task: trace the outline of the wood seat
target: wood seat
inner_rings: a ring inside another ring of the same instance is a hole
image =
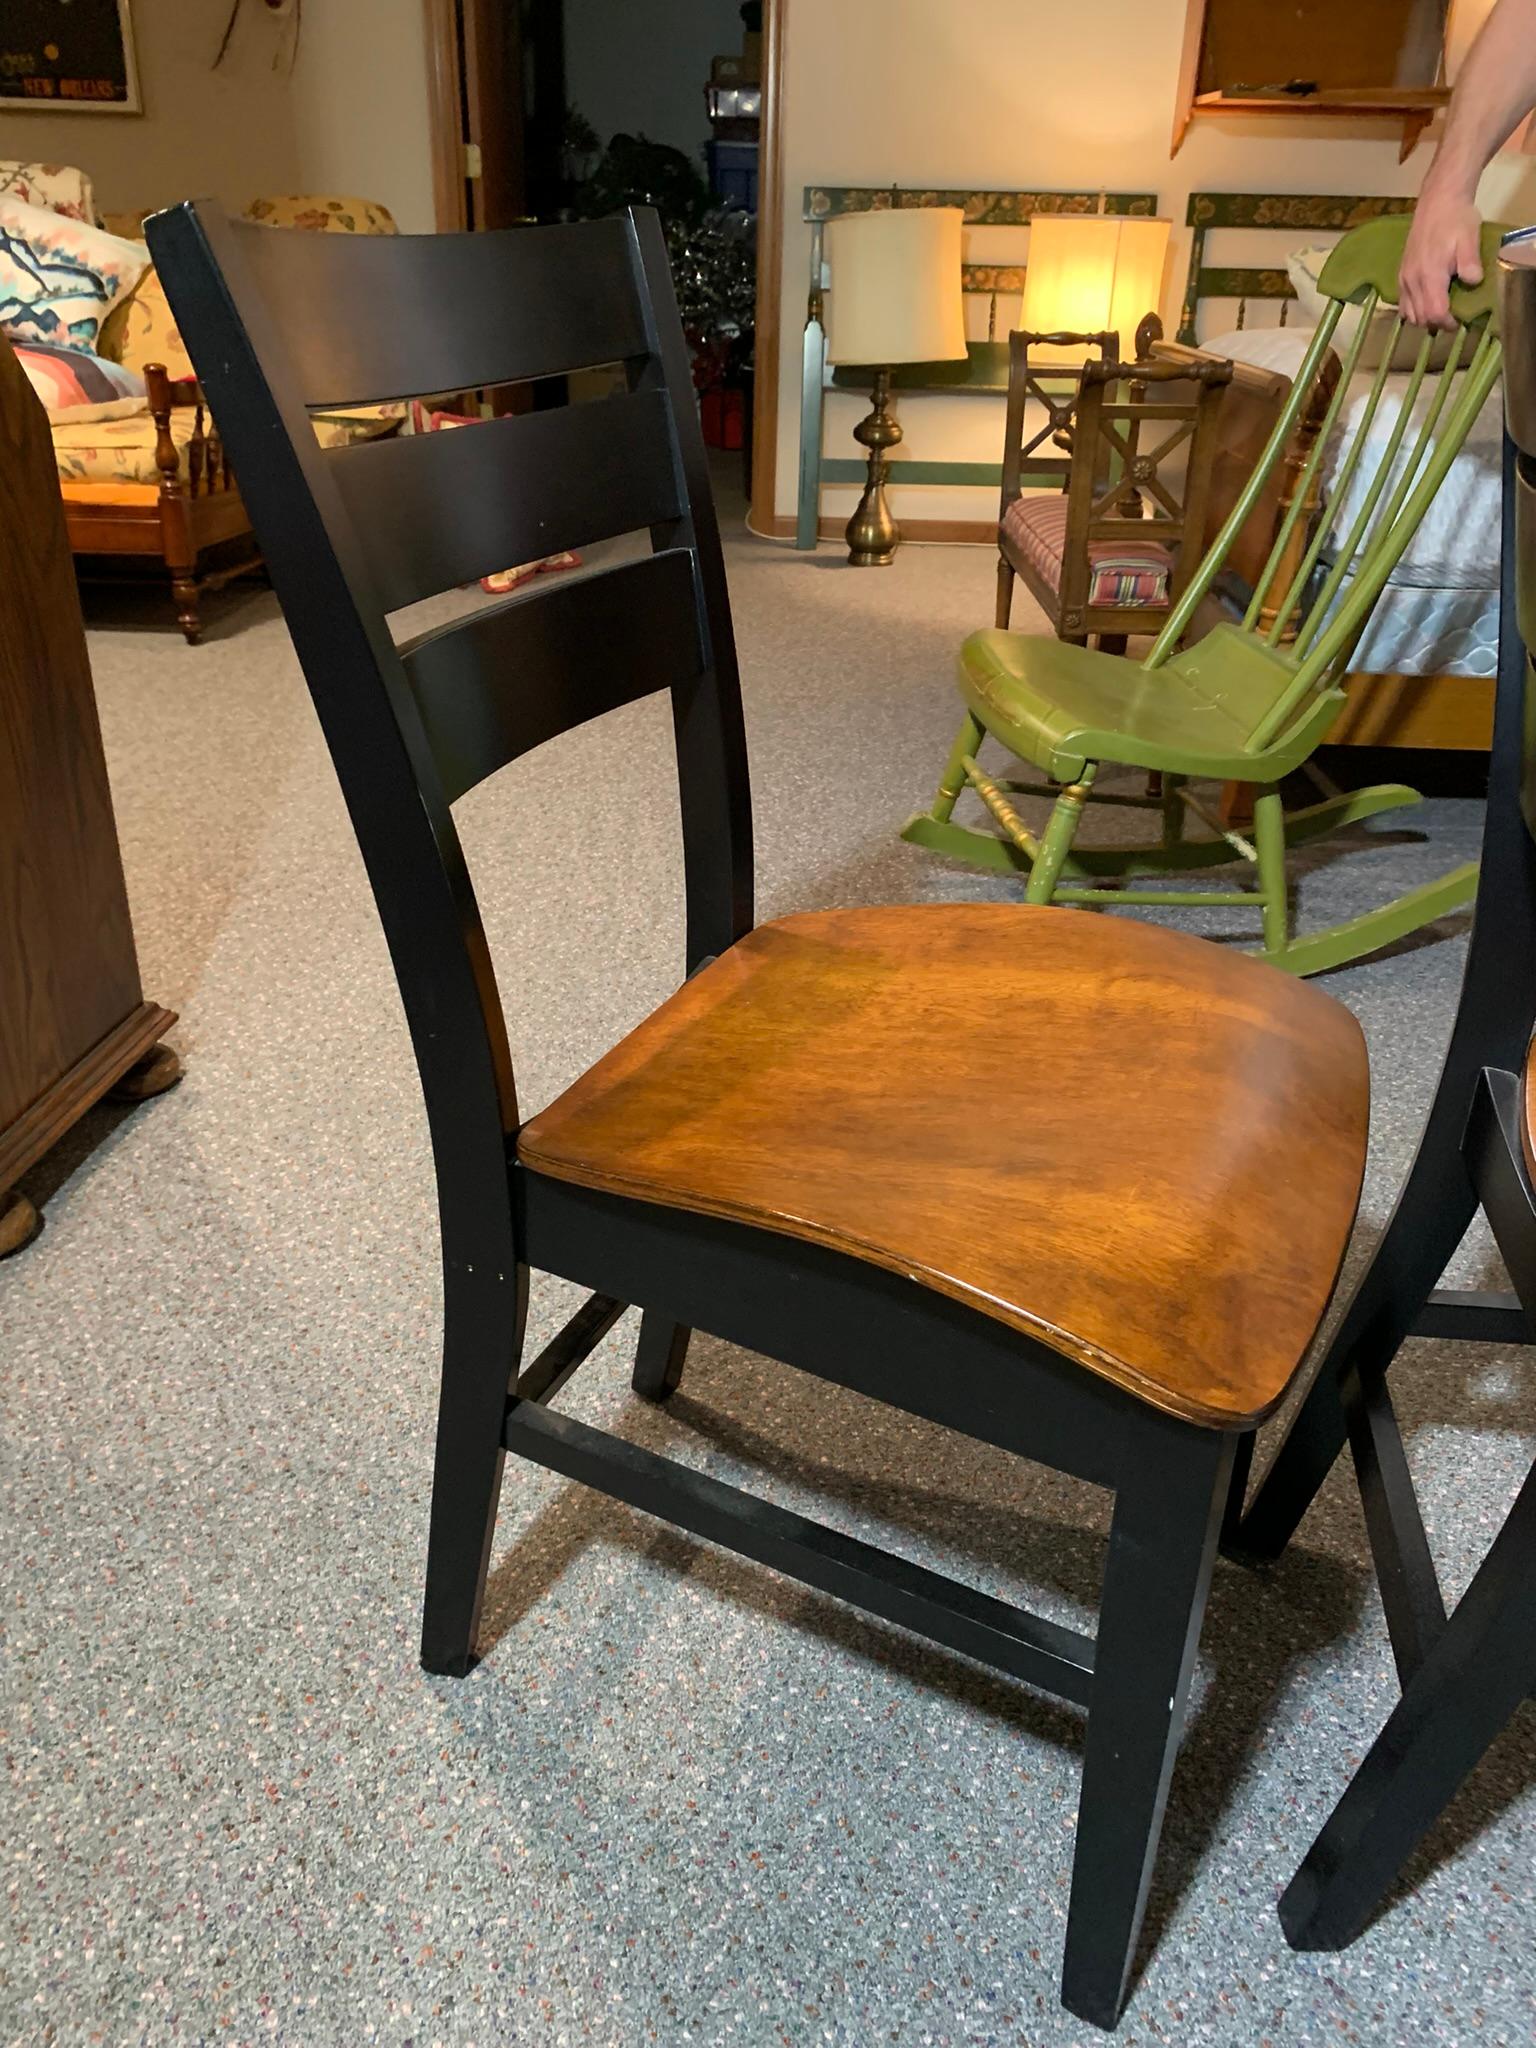
[[[1354,1214],[1366,1152],[1368,1075],[1359,1026],[1339,1004],[1258,963],[1159,927],[1055,909],[944,904],[811,913],[760,927],[702,971],[520,1133],[519,1159],[537,1172],[646,1201],[747,1222],[823,1244],[908,1275],[1034,1337],[1166,1412],[1221,1429],[1254,1424],[1281,1398],[1327,1302]]]

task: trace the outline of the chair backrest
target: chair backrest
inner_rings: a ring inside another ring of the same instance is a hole
[[[1314,397],[1346,304],[1360,307],[1359,317],[1301,476],[1249,600],[1242,626],[1293,657],[1294,672],[1249,739],[1250,748],[1265,746],[1289,726],[1312,694],[1341,675],[1382,590],[1407,548],[1501,372],[1493,273],[1502,229],[1492,224],[1483,230],[1485,281],[1478,288],[1454,287],[1450,302],[1457,329],[1426,406],[1417,405],[1439,337],[1423,330],[1393,420],[1368,475],[1364,458],[1406,327],[1395,310],[1382,337],[1374,331],[1378,308],[1396,306],[1397,280],[1410,219],[1400,216],[1364,222],[1336,244],[1318,282],[1329,303],[1253,474],[1145,660],[1150,668],[1168,661],[1227,560]],[[1297,562],[1294,548],[1369,335],[1382,349],[1356,428],[1331,483],[1330,501]],[[1355,506],[1346,533],[1334,534],[1334,507]]]
[[[1205,504],[1221,404],[1232,375],[1231,363],[1214,361],[1193,366],[1103,361],[1085,365],[1075,413],[1061,592],[1063,610],[1081,612],[1087,607],[1092,569],[1090,549],[1099,544],[1158,542],[1176,553],[1169,594],[1174,602],[1195,572],[1205,528]],[[1140,498],[1136,511],[1126,509],[1129,492]]]
[[[1084,334],[1014,330],[1009,333],[1009,378],[1006,410],[1000,520],[1021,493],[1025,462],[1049,439],[1063,451],[1059,456],[1037,459],[1031,469],[1058,468],[1065,484],[1070,472],[1070,434],[1080,391],[1072,365],[1030,362],[1031,348],[1067,348],[1097,350],[1099,361],[1114,364],[1119,355],[1119,335],[1114,331]],[[1030,404],[1039,407],[1043,423],[1025,440],[1025,426]]]
[[[511,1059],[485,936],[452,816],[453,802],[492,773],[573,726],[650,694],[670,690],[681,802],[689,972],[751,927],[751,828],[744,731],[724,572],[688,361],[658,221],[648,209],[588,224],[440,236],[277,234],[192,201],[151,219],[147,238],[235,467],[333,757],[374,891],[413,1036],[436,1156],[446,1256],[501,1259],[509,1241],[506,1139],[518,1122]],[[626,388],[612,396],[500,417],[459,430],[319,449],[308,411],[515,384],[620,363]],[[397,646],[389,613],[505,566],[637,531],[650,536],[647,555],[484,609]]]

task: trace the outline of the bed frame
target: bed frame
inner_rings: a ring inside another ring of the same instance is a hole
[[[1189,197],[1187,223],[1191,230],[1190,265],[1176,344],[1160,344],[1155,354],[1198,351],[1198,316],[1206,300],[1237,300],[1235,327],[1244,327],[1249,301],[1281,301],[1281,323],[1295,294],[1285,268],[1238,268],[1205,263],[1207,233],[1224,228],[1284,232],[1290,239],[1286,252],[1307,231],[1341,231],[1369,219],[1412,212],[1415,200],[1399,196],[1290,195],[1196,192]],[[1349,701],[1329,736],[1329,744],[1486,752],[1491,741],[1495,679],[1443,673],[1428,675],[1355,671],[1344,679]],[[1241,481],[1236,463],[1225,487],[1216,478],[1211,496],[1212,531],[1229,511]],[[1305,462],[1318,422],[1303,420],[1288,471],[1297,475]],[[1244,443],[1262,424],[1262,411],[1243,422]],[[1270,536],[1254,535],[1260,559]]]

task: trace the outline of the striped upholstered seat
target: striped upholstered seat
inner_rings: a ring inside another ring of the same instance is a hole
[[[1089,544],[1090,575],[1089,604],[1096,606],[1167,608],[1173,559],[1169,549],[1157,542],[1100,541]],[[1064,494],[1021,496],[1009,503],[1003,521],[1004,531],[1052,589],[1060,589],[1068,516],[1068,499]]]

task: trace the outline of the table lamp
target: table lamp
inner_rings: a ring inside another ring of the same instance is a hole
[[[826,244],[831,277],[828,362],[869,368],[872,375],[872,409],[854,430],[855,438],[869,450],[868,477],[862,497],[846,529],[851,566],[873,566],[890,564],[901,536],[884,494],[888,451],[902,439],[902,428],[889,409],[891,366],[963,359],[967,354],[961,287],[961,234],[963,215],[959,208],[893,208],[838,217],[827,223]]]
[[[1144,315],[1159,306],[1170,226],[1168,219],[1134,216],[1060,214],[1031,217],[1021,326],[1030,332],[1092,334],[1113,331],[1119,335],[1121,360],[1134,360],[1136,328]],[[1082,362],[1082,350],[1049,351],[1032,347],[1031,356],[1043,361]]]

